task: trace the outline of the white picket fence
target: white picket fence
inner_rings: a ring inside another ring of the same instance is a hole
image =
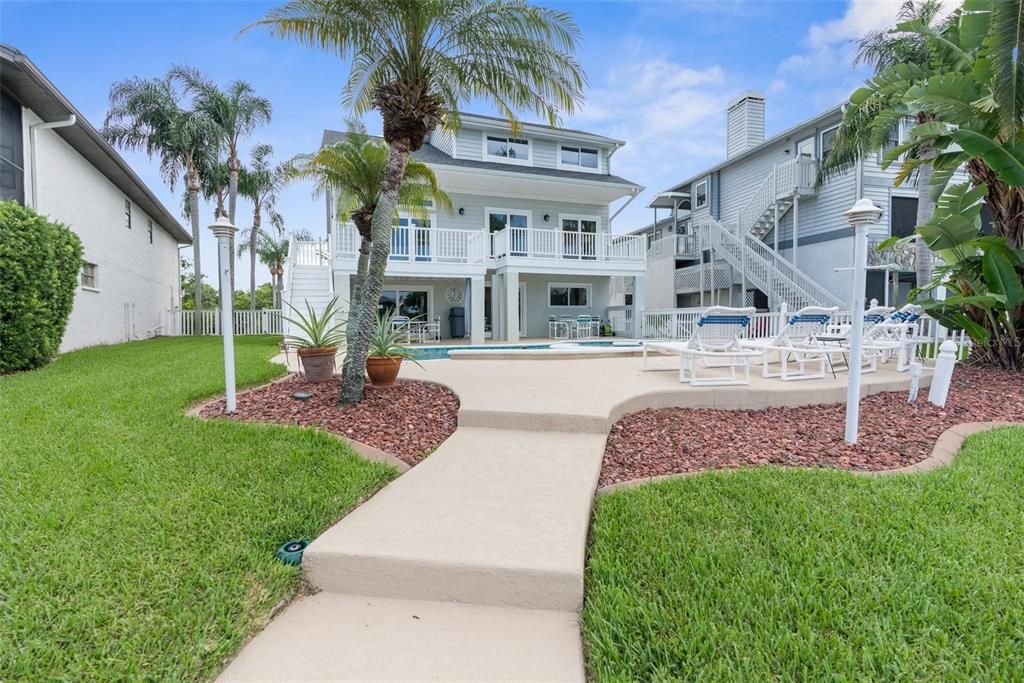
[[[282,310],[276,309],[246,310],[233,310],[233,330],[235,335],[283,335]],[[189,336],[195,333],[197,317],[194,310],[171,309],[167,310],[167,322],[165,328],[167,336]],[[220,310],[201,310],[198,320],[201,335],[221,335]]]

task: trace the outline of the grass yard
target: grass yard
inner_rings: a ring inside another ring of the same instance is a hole
[[[708,473],[599,497],[592,532],[583,623],[591,678],[601,681],[710,680],[1021,680],[1024,665],[1024,428],[1007,428],[970,437],[953,466],[921,475],[872,478],[841,472],[768,468]]]
[[[280,601],[294,594],[300,584],[300,569],[279,564],[272,554],[285,539],[314,536],[394,476],[393,469],[361,460],[339,441],[308,429],[224,421],[206,422],[185,416],[181,410],[192,401],[224,391],[220,338],[174,338],[88,349],[68,354],[41,370],[0,379],[0,680],[48,679],[81,680],[191,680],[212,678]],[[282,367],[268,362],[276,347],[273,338],[236,337],[238,384],[262,383],[284,373]]]

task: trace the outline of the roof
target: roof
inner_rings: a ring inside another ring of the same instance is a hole
[[[6,44],[0,44],[0,85],[24,106],[30,109],[44,121],[66,120],[71,114],[76,117],[75,125],[54,129],[64,140],[165,230],[181,244],[192,244],[191,235],[167,209],[117,152],[24,53]]]
[[[429,144],[424,144],[420,149],[412,153],[413,157],[432,166],[440,166],[470,168],[482,170],[519,173],[525,175],[544,176],[556,178],[613,184],[641,188],[639,184],[614,175],[565,170],[561,169],[471,160],[456,158]],[[322,141],[322,147],[342,141],[345,135],[343,131],[325,129]],[[383,139],[372,135],[374,139],[381,140]]]
[[[673,184],[667,191],[674,191],[693,182],[733,164],[737,163],[754,154],[765,147],[791,136],[799,130],[818,123],[841,112],[847,102],[843,102],[811,118],[789,128],[767,139],[758,145],[747,150],[731,158],[725,160],[681,182]]]
[[[563,133],[584,136],[610,145],[621,146],[626,145],[625,141],[612,138],[577,129],[566,128],[537,123],[519,121],[518,125],[524,130],[533,130],[556,135]],[[507,118],[479,114],[461,113],[460,117],[463,121],[492,123],[504,128],[510,128],[509,122]]]

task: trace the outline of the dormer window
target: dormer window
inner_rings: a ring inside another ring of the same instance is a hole
[[[511,162],[530,163],[530,144],[528,139],[497,135],[485,135],[486,156]]]
[[[577,146],[561,145],[559,161],[561,166],[568,167],[576,167],[596,170],[599,166],[599,152],[596,148],[592,148]]]

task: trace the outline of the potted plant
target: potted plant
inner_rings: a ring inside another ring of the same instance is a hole
[[[285,343],[296,347],[305,378],[312,382],[330,381],[334,376],[335,358],[340,344],[344,338],[344,325],[348,321],[334,322],[338,309],[338,297],[333,297],[323,312],[318,314],[307,299],[305,302],[307,311],[304,313],[288,303],[288,307],[295,313],[295,317],[283,318],[296,328],[296,332],[285,336]]]
[[[398,315],[397,310],[393,309],[389,311],[378,313],[369,341],[366,368],[371,384],[376,387],[387,387],[394,384],[404,359],[408,358],[415,362],[409,351],[401,342],[406,333],[402,325],[396,325],[395,320]]]

